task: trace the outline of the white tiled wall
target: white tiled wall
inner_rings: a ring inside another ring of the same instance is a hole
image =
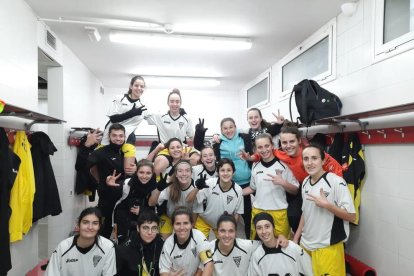
[[[352,228],[347,250],[353,256],[374,267],[380,276],[403,275],[413,275],[414,267],[414,254],[412,250],[414,243],[414,164],[413,160],[414,152],[414,144],[391,144],[387,145],[367,145],[365,151],[367,171],[366,176],[366,182],[362,191],[362,199],[360,225]],[[323,86],[335,93],[341,98],[343,105],[342,114],[347,114],[414,102],[414,49],[378,63],[373,63],[373,37],[372,26],[374,0],[360,0],[357,11],[352,17],[347,17],[341,14],[337,17],[337,78]],[[289,113],[288,100],[279,100],[280,77],[278,73],[278,62],[273,67],[271,104],[263,109],[264,116],[270,119],[271,113],[279,109],[287,118]],[[244,101],[245,94],[242,90],[239,98]],[[414,125],[414,119],[410,122]]]

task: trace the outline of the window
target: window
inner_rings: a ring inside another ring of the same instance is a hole
[[[374,61],[379,61],[408,50],[414,48],[414,0],[376,0],[375,5],[375,16]]]
[[[304,79],[313,79],[319,82],[333,79],[335,76],[335,62],[335,44],[336,34],[335,36],[336,23],[335,19],[327,24],[303,43],[288,54],[280,63],[280,71],[282,96],[288,94],[296,83],[297,83]]]
[[[269,102],[270,80],[270,70],[262,74],[257,78],[255,80],[248,84],[246,91],[247,97],[247,108],[262,106],[268,103]]]

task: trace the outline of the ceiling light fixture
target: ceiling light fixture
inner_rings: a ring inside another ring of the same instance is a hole
[[[164,30],[164,25],[157,23],[141,21],[125,20],[120,19],[98,18],[76,17],[60,17],[56,19],[54,18],[38,18],[38,20],[48,22],[69,23],[74,24],[95,25],[102,26],[106,26],[114,28],[119,27],[123,28],[140,29],[157,29]]]
[[[151,47],[173,48],[199,50],[247,50],[252,47],[252,43],[251,39],[247,38],[220,37],[193,35],[166,34],[160,33],[146,33],[142,32],[120,31],[112,30],[109,37],[111,42],[137,45]]]
[[[90,40],[90,41],[94,42],[98,42],[102,39],[101,38],[100,34],[97,28],[89,26],[85,26],[85,29]]]
[[[357,5],[356,1],[350,1],[352,2],[347,2],[341,5],[341,10],[345,16],[350,17],[355,13],[357,6]]]
[[[147,87],[177,87],[189,88],[190,87],[215,87],[221,84],[219,79],[213,78],[188,77],[163,76],[147,76],[143,75]]]

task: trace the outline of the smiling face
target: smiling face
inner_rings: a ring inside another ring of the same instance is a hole
[[[260,239],[264,244],[268,246],[273,243],[275,239],[274,234],[274,228],[272,224],[267,220],[261,220],[257,222],[255,226],[257,234]]]
[[[109,134],[110,141],[114,144],[118,145],[122,145],[125,141],[125,132],[123,130],[117,129],[112,129],[110,133]]]
[[[141,238],[145,243],[150,243],[154,240],[157,235],[159,231],[159,230],[158,226],[156,222],[144,222],[144,223],[139,226],[139,228],[137,225],[137,231],[138,231]]]
[[[94,214],[91,214],[84,216],[81,220],[79,224],[79,234],[80,238],[88,240],[93,239],[97,236],[98,232],[100,229],[100,225],[99,218]]]
[[[289,133],[281,133],[280,135],[280,139],[282,150],[288,154],[288,155],[293,157],[297,155],[299,151],[300,147],[300,142],[295,134]]]
[[[222,221],[218,227],[218,233],[219,241],[223,246],[227,248],[231,248],[233,247],[236,236],[236,227],[233,222],[227,221]]]
[[[145,87],[145,83],[144,81],[140,79],[136,79],[132,85],[130,85],[129,89],[131,90],[130,95],[131,98],[135,100],[140,98],[144,91]]]
[[[257,110],[253,109],[254,110],[250,110],[247,114],[247,120],[251,129],[256,130],[260,130],[261,128],[262,118]]]
[[[234,172],[232,166],[229,164],[224,164],[224,165],[220,167],[218,172],[220,180],[220,183],[227,184],[231,183]]]
[[[173,225],[174,231],[177,237],[178,242],[181,244],[185,243],[189,237],[192,226],[189,216],[186,214],[179,214],[181,215],[176,215],[174,221]]]
[[[180,142],[176,141],[172,141],[169,146],[168,149],[170,155],[174,160],[178,160],[181,159],[182,155],[183,152],[181,151],[183,150],[182,145]]]
[[[169,111],[174,114],[178,114],[181,106],[181,97],[177,93],[173,93],[169,95],[168,100]]]
[[[175,175],[181,187],[187,187],[187,185],[191,182],[192,170],[191,165],[185,162],[183,162],[178,164],[177,163],[176,168]]]
[[[318,178],[324,173],[323,166],[324,162],[322,159],[320,151],[318,148],[310,147],[303,149],[302,154],[303,165],[305,169],[305,170],[310,176],[314,178]]]
[[[153,172],[152,168],[149,166],[142,166],[138,168],[137,172],[137,176],[141,183],[143,184],[147,184],[150,180],[152,178]]]
[[[259,154],[263,161],[268,162],[274,159],[273,151],[274,149],[272,141],[269,140],[271,139],[265,138],[260,138],[255,140],[256,150]]]
[[[236,128],[235,124],[231,121],[226,121],[222,123],[221,128],[221,132],[226,138],[231,139],[233,138],[236,132]]]
[[[213,149],[211,148],[206,148],[201,151],[201,159],[200,159],[202,163],[207,169],[211,171],[215,169],[215,165],[216,157]]]

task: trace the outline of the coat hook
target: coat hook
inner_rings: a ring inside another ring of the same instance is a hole
[[[404,138],[405,136],[405,135],[402,128],[398,128],[400,129],[394,129],[395,132],[401,133],[401,137]]]
[[[384,139],[386,139],[386,134],[385,130],[377,130],[377,132],[384,135]]]
[[[370,138],[371,140],[371,136],[369,132],[369,131],[361,131],[361,133],[367,135],[369,140]]]

